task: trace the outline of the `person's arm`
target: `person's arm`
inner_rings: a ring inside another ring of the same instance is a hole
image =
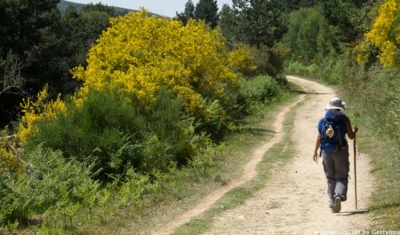
[[[313,156],[313,160],[316,161],[318,160],[318,150],[320,146],[321,136],[319,133],[316,140],[315,148]]]
[[[354,125],[353,127],[351,124],[351,123],[350,119],[346,116],[345,123],[346,125],[347,135],[350,139],[354,139],[355,136],[358,130],[358,127]]]

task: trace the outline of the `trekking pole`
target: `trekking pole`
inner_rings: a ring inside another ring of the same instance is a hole
[[[353,147],[354,163],[354,176],[355,192],[355,207],[357,211],[357,182],[356,165],[356,159],[357,161],[356,156],[356,133],[354,137]]]

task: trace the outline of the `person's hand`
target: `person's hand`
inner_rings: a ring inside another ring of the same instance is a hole
[[[354,125],[353,127],[354,133],[357,133],[358,131],[358,127]]]
[[[313,161],[317,162],[318,160],[318,153],[316,152],[314,152],[313,159]]]

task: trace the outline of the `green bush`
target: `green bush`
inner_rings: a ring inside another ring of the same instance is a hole
[[[278,96],[280,89],[280,88],[276,80],[268,76],[258,76],[253,78],[249,78],[246,82],[243,87],[243,91],[249,98],[252,102],[269,102],[271,101]]]
[[[235,107],[235,115],[231,116],[237,120],[239,120],[245,116],[248,115],[257,110],[257,108],[264,103],[269,103],[279,99],[281,95],[285,89],[289,89],[289,84],[286,78],[282,73],[273,78],[269,76],[264,76],[262,75],[245,79],[242,80],[242,86],[241,93],[237,99],[238,101]],[[232,122],[231,125],[235,125]]]
[[[294,60],[293,61],[289,61],[285,67],[285,73],[293,75],[297,75],[307,77],[311,77],[318,78],[317,74],[316,73],[319,69],[319,67],[315,64],[308,65],[304,63]]]
[[[282,40],[284,45],[290,48],[293,56],[296,61],[301,61],[307,64],[318,63],[323,59],[335,52],[334,48],[337,43],[337,36],[334,35],[335,30],[327,21],[318,7],[311,8],[302,8],[296,11],[292,11],[289,15],[288,24],[288,30]]]
[[[361,68],[357,70],[347,70],[348,76],[343,83],[346,96],[355,104],[354,110],[357,116],[368,116],[370,121],[371,126],[378,135],[390,139],[396,146],[400,146],[400,123],[399,119],[400,115],[400,98],[398,95],[400,92],[400,72],[396,70],[383,69],[379,66],[374,66],[369,71],[365,71]],[[382,125],[375,125],[379,123]]]
[[[197,138],[193,119],[186,118],[182,113],[183,101],[172,97],[166,90],[162,90],[157,93],[157,103],[150,107],[143,109],[127,103],[123,96],[115,92],[107,91],[94,93],[83,103],[82,107],[76,107],[73,102],[68,103],[68,113],[59,113],[56,119],[39,123],[39,131],[29,138],[27,148],[34,148],[37,143],[42,143],[46,147],[56,150],[61,150],[67,159],[75,158],[87,166],[92,165],[93,177],[105,181],[112,180],[112,175],[124,175],[128,167],[132,167],[141,172],[148,173],[155,169],[166,171],[172,161],[183,165],[196,154],[196,145],[201,144],[204,138]]]
[[[96,193],[100,185],[96,182],[90,179],[90,170],[73,160],[68,161],[63,158],[61,151],[53,151],[39,146],[26,157],[31,166],[26,174],[17,173],[13,174],[2,174],[0,177],[0,195],[2,199],[0,202],[0,225],[6,225],[12,223],[23,225],[29,224],[31,216],[44,214],[49,211],[65,215],[63,212],[77,205],[84,205],[88,207],[95,205],[90,200]]]
[[[112,92],[99,92],[89,97],[84,103],[82,107],[76,107],[73,102],[68,102],[68,112],[58,114],[56,119],[48,121],[44,120],[38,124],[40,130],[28,138],[27,149],[35,148],[35,144],[42,143],[46,147],[56,150],[61,150],[64,157],[68,159],[75,158],[86,165],[94,165],[93,170],[98,173],[96,177],[106,179],[106,174],[118,174],[123,172],[124,166],[131,162],[135,162],[139,154],[135,143],[140,142],[145,138],[141,132],[145,127],[145,120],[138,115],[136,110],[132,109],[122,97]]]
[[[321,60],[318,64],[316,63],[307,64],[302,62],[296,61],[289,61],[285,67],[285,71],[287,74],[296,75],[307,77],[323,81],[329,84],[333,85],[337,85],[341,84],[345,82],[344,80],[348,78],[349,74],[349,70],[351,70],[352,61],[344,56],[330,56],[332,57],[327,57]]]

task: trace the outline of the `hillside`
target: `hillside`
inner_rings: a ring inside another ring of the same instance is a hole
[[[85,5],[86,4],[77,3],[69,1],[60,0],[59,4],[58,2],[58,6],[59,10],[63,13],[69,6],[72,6],[79,10],[83,8]],[[115,14],[120,15],[120,14],[124,14],[133,11],[138,11],[136,10],[129,9],[113,6],[109,6],[114,8]],[[153,14],[152,12],[151,14]]]

